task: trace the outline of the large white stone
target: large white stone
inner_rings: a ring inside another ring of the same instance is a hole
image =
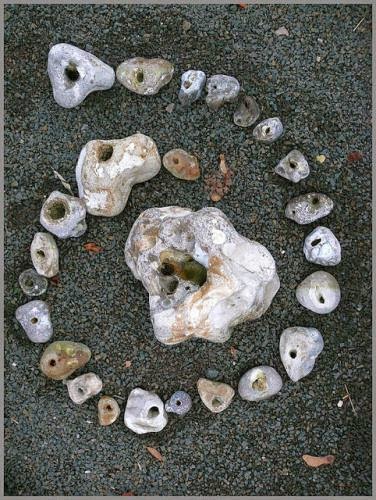
[[[137,434],[141,434],[160,431],[167,425],[168,417],[161,399],[157,394],[138,388],[134,388],[129,395],[124,415],[124,422],[126,426]]]

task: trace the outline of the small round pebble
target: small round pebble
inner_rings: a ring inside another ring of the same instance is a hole
[[[44,277],[40,275],[33,269],[29,269],[22,272],[19,277],[19,284],[24,293],[29,296],[39,296],[45,293],[47,289],[48,285],[48,280]]]
[[[174,413],[180,416],[182,416],[189,412],[192,406],[192,402],[191,398],[187,392],[181,391],[176,391],[165,404],[165,410],[168,412]]]

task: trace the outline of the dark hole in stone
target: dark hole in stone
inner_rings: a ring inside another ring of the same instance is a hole
[[[190,290],[190,288],[191,287],[187,286],[186,285],[185,290],[189,291],[187,290]]]
[[[38,322],[38,318],[34,317],[32,319],[31,317],[31,322],[32,324],[36,324]]]
[[[79,387],[78,386],[78,390],[77,388],[79,394],[83,394],[84,392],[83,388]]]
[[[34,283],[32,279],[30,278],[25,281],[25,286],[29,288],[32,288],[34,285]]]
[[[173,163],[176,164],[180,163],[179,162],[179,159],[175,157],[173,159]]]
[[[297,166],[295,162],[290,160],[289,165],[290,163],[290,168],[294,169],[298,167]]]
[[[297,212],[294,210],[292,210],[292,213],[295,214]]]
[[[212,402],[212,406],[215,408],[219,407],[222,403],[222,400],[218,397],[214,397],[216,398],[213,398]]]
[[[325,299],[321,296],[319,298],[319,302],[321,303],[325,303]]]
[[[218,89],[217,88],[216,84],[215,86],[214,84],[212,88],[214,89],[212,90],[214,90]]]
[[[65,69],[65,74],[68,79],[73,82],[77,81],[80,77],[80,75],[77,69],[77,65],[71,62]]]
[[[266,127],[265,130],[265,134],[269,134],[270,132],[270,127]]]
[[[244,101],[244,105],[246,109],[249,109],[250,105],[249,101],[246,99]]]
[[[295,350],[291,350],[289,354],[292,359],[296,358],[297,354],[297,351]]]
[[[45,254],[43,250],[37,250],[37,252],[36,252],[39,257],[44,258],[45,258]]]
[[[183,87],[187,89],[191,86],[191,82],[187,81],[185,82],[184,82],[183,86],[185,86]]]
[[[315,205],[317,205],[319,202],[319,198],[315,197],[312,199],[312,204]]]
[[[150,408],[148,412],[148,417],[150,418],[154,418],[158,416],[159,415],[159,411],[158,407],[154,406]]]
[[[61,201],[57,200],[53,202],[48,206],[47,210],[49,217],[53,220],[58,220],[63,218],[66,214],[66,207],[64,203]]]
[[[113,146],[109,144],[103,144],[98,148],[97,153],[97,157],[99,161],[104,162],[108,160],[112,157],[113,151]]]
[[[181,401],[179,400],[177,400],[176,403],[177,406],[180,406],[181,405]]]
[[[142,83],[144,80],[144,75],[143,70],[139,69],[138,69],[136,74],[136,78],[137,82]]]
[[[311,242],[311,246],[315,246],[321,242],[321,238],[318,238]]]
[[[174,274],[174,266],[166,262],[163,262],[160,268],[160,272],[164,275],[169,276]]]
[[[111,405],[107,405],[106,408],[107,411],[111,411],[112,409]]]
[[[52,359],[49,361],[49,365],[51,366],[55,366],[56,364],[56,360]]]

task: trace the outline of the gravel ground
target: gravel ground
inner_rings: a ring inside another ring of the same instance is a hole
[[[371,6],[259,6],[242,9],[237,6],[34,6],[5,7],[6,175],[5,322],[5,408],[6,494],[11,495],[117,495],[131,491],[138,495],[371,495],[371,476],[371,18]],[[126,397],[134,386],[152,390],[166,399],[177,389],[185,389],[193,396],[193,410],[183,419],[172,417],[162,433],[138,436],[124,427],[122,415],[113,426],[101,429],[97,422],[97,396],[81,406],[73,405],[63,384],[45,379],[37,367],[44,346],[30,343],[14,318],[16,307],[28,301],[18,286],[18,275],[32,264],[28,250],[34,233],[41,230],[38,220],[42,202],[53,189],[63,189],[50,168],[58,170],[76,190],[74,170],[81,147],[92,138],[122,138],[140,131],[153,137],[161,154],[178,146],[198,155],[205,176],[218,170],[218,155],[223,152],[235,175],[231,190],[216,206],[224,211],[240,233],[265,245],[275,258],[282,286],[264,317],[237,327],[228,343],[218,345],[197,340],[166,348],[153,337],[146,292],[124,263],[123,246],[136,216],[149,207],[175,204],[197,209],[209,204],[202,177],[192,184],[175,179],[163,168],[157,177],[134,188],[124,213],[111,219],[88,217],[88,232],[79,239],[59,241],[61,272],[59,286],[50,285],[45,299],[51,306],[55,338],[85,342],[94,354],[87,368],[104,379],[104,393]],[[171,59],[176,69],[174,79],[156,96],[146,98],[129,92],[117,82],[110,91],[91,94],[80,107],[66,111],[54,102],[46,70],[48,48],[59,42],[69,42],[91,52],[115,68],[123,59],[139,55]],[[303,239],[316,225],[300,226],[284,217],[284,205],[293,196],[314,190],[323,192],[334,198],[335,210],[321,222],[333,230],[342,244],[343,263],[329,270],[338,278],[343,294],[340,306],[332,314],[320,316],[301,308],[294,295],[298,282],[320,267],[306,262],[302,250]],[[286,135],[271,147],[253,142],[251,130],[238,128],[231,122],[235,104],[211,113],[202,99],[190,109],[182,109],[177,100],[181,72],[191,67],[204,70],[208,74],[222,73],[234,75],[262,107],[262,118],[281,116]],[[223,414],[212,415],[200,401],[194,384],[209,369],[219,371],[217,378],[236,387],[242,373],[260,363],[276,367],[285,384],[276,399],[252,404],[236,398]],[[325,347],[311,375],[297,383],[289,381],[279,358],[278,343],[282,329],[295,325],[315,326],[323,333]],[[275,175],[272,168],[293,146],[302,150],[311,164],[311,176],[296,186]],[[337,456],[333,466],[309,470],[300,458],[304,454]],[[95,242],[105,248],[102,254],[91,255],[82,248],[85,242]],[[346,383],[356,408],[356,416],[347,401],[341,409],[336,405],[345,393]],[[156,447],[166,459],[162,465],[147,453],[146,446]],[[361,151],[363,159],[354,163],[346,159],[351,151]],[[291,35],[275,36],[274,31],[284,25]],[[314,161],[318,153],[327,156],[323,165]],[[165,109],[171,102],[176,104],[172,114]],[[183,31],[183,21],[191,23],[189,31]]]

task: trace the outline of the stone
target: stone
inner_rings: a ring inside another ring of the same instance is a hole
[[[268,399],[277,394],[281,389],[283,384],[280,376],[274,368],[267,366],[258,366],[247,371],[240,379],[238,387],[238,391],[241,398],[248,401],[258,401]]]
[[[208,106],[211,110],[218,110],[223,104],[235,102],[238,96],[240,89],[240,85],[237,79],[231,76],[230,76],[220,74],[212,76],[207,80],[206,85],[207,96],[206,97],[206,102]]]
[[[208,368],[206,371],[206,378],[211,379],[217,379],[219,377],[220,373],[217,369],[213,368]]]
[[[339,284],[335,278],[331,274],[324,271],[316,271],[303,280],[298,286],[296,290],[296,296],[299,303],[306,308],[319,314],[327,314],[333,311],[339,304],[341,296]]]
[[[182,149],[172,149],[164,155],[162,162],[165,168],[176,177],[184,180],[193,181],[200,177],[200,169],[198,161],[196,157],[188,153]]]
[[[315,361],[318,356],[322,351],[324,346],[323,339],[320,332],[316,328],[308,327],[302,327],[298,326],[285,329],[282,333],[279,346],[281,359],[283,364],[290,379],[296,382],[310,373],[314,367]]]
[[[57,245],[52,235],[44,232],[37,232],[34,236],[30,250],[32,262],[36,270],[39,274],[48,278],[55,276],[59,273],[59,253]]]
[[[91,397],[92,397],[99,393],[102,389],[102,381],[96,374],[92,373],[87,373],[77,377],[72,380],[67,380],[66,384],[70,398],[76,404],[81,404]]]
[[[206,76],[204,72],[199,70],[188,70],[182,74],[181,79],[181,87],[178,96],[180,103],[184,106],[188,106],[199,99],[205,86],[206,80]]]
[[[31,341],[35,343],[43,343],[49,341],[53,334],[53,329],[50,317],[49,307],[46,302],[39,300],[33,300],[17,308],[15,315],[18,321],[26,332],[26,334]]]
[[[31,296],[39,296],[45,293],[47,289],[48,285],[48,281],[45,277],[41,276],[33,269],[27,269],[20,274],[19,279],[19,283],[22,290],[26,295]]]
[[[306,237],[303,249],[306,259],[310,262],[325,266],[335,266],[341,262],[341,247],[339,242],[331,230],[323,226],[318,226]]]
[[[260,115],[260,110],[259,106],[256,101],[252,96],[244,96],[238,108],[234,113],[233,118],[235,124],[241,127],[248,127],[256,122]]]
[[[85,202],[88,213],[99,216],[111,217],[120,214],[125,208],[133,185],[149,180],[159,172],[161,165],[161,161],[155,142],[149,137],[141,133],[137,133],[124,139],[112,140],[93,140],[88,142],[81,151],[76,167],[76,178],[80,197]]]
[[[158,58],[149,59],[141,57],[136,57],[125,61],[119,65],[116,71],[116,77],[121,84],[131,91],[141,95],[153,95],[158,93],[161,88],[169,83],[172,78],[174,71],[174,67],[169,61]]]
[[[110,425],[116,421],[120,414],[120,410],[119,406],[117,402],[114,398],[107,396],[102,396],[98,402],[98,415],[99,425],[106,426]]]
[[[312,192],[307,194],[296,197],[289,201],[285,210],[285,216],[299,224],[309,224],[319,219],[328,215],[332,210],[334,205],[332,200],[326,194]]]
[[[162,401],[157,394],[138,388],[133,389],[129,395],[124,415],[124,422],[127,427],[137,434],[141,434],[161,431],[167,425],[168,417]]]
[[[78,106],[91,92],[110,89],[113,85],[115,80],[115,73],[112,68],[93,55],[72,45],[64,43],[60,43],[53,46],[50,50],[48,56],[48,73],[52,87],[55,101],[61,106],[65,108],[72,108]]]
[[[73,237],[79,237],[84,234],[87,228],[86,219],[86,209],[84,200],[57,191],[53,191],[44,203],[41,210],[40,217],[40,222],[43,227],[56,236],[62,239]]]
[[[233,388],[227,384],[220,382],[211,381],[204,378],[200,378],[197,383],[197,388],[201,399],[204,404],[211,412],[215,413],[219,413],[225,410],[230,404],[234,396],[235,392]]]
[[[261,122],[254,128],[253,133],[253,137],[257,140],[266,144],[271,144],[281,137],[284,131],[283,126],[281,120],[277,117],[272,117],[274,118],[269,118]]]
[[[65,379],[69,376],[76,370],[84,366],[91,359],[91,351],[87,346],[81,343],[66,341],[56,341],[48,346],[43,353],[40,362],[40,369],[47,377],[56,380],[61,380]]]
[[[180,416],[184,416],[187,412],[188,413],[192,406],[192,402],[191,398],[187,392],[183,391],[176,391],[165,404],[165,408],[166,412],[174,413]]]
[[[274,33],[278,36],[289,36],[289,33],[287,29],[283,26],[274,31]]]
[[[286,157],[281,160],[275,168],[275,172],[279,175],[295,183],[309,176],[310,170],[309,165],[303,154],[297,150],[291,150]]]
[[[152,208],[144,211],[135,222],[129,234],[125,247],[125,259],[135,278],[141,280],[149,295],[150,312],[155,335],[159,341],[165,344],[177,344],[194,336],[215,342],[224,342],[229,339],[234,326],[245,321],[259,318],[268,308],[280,285],[274,259],[264,246],[239,235],[224,214],[218,208],[206,207],[196,212],[176,207]]]

